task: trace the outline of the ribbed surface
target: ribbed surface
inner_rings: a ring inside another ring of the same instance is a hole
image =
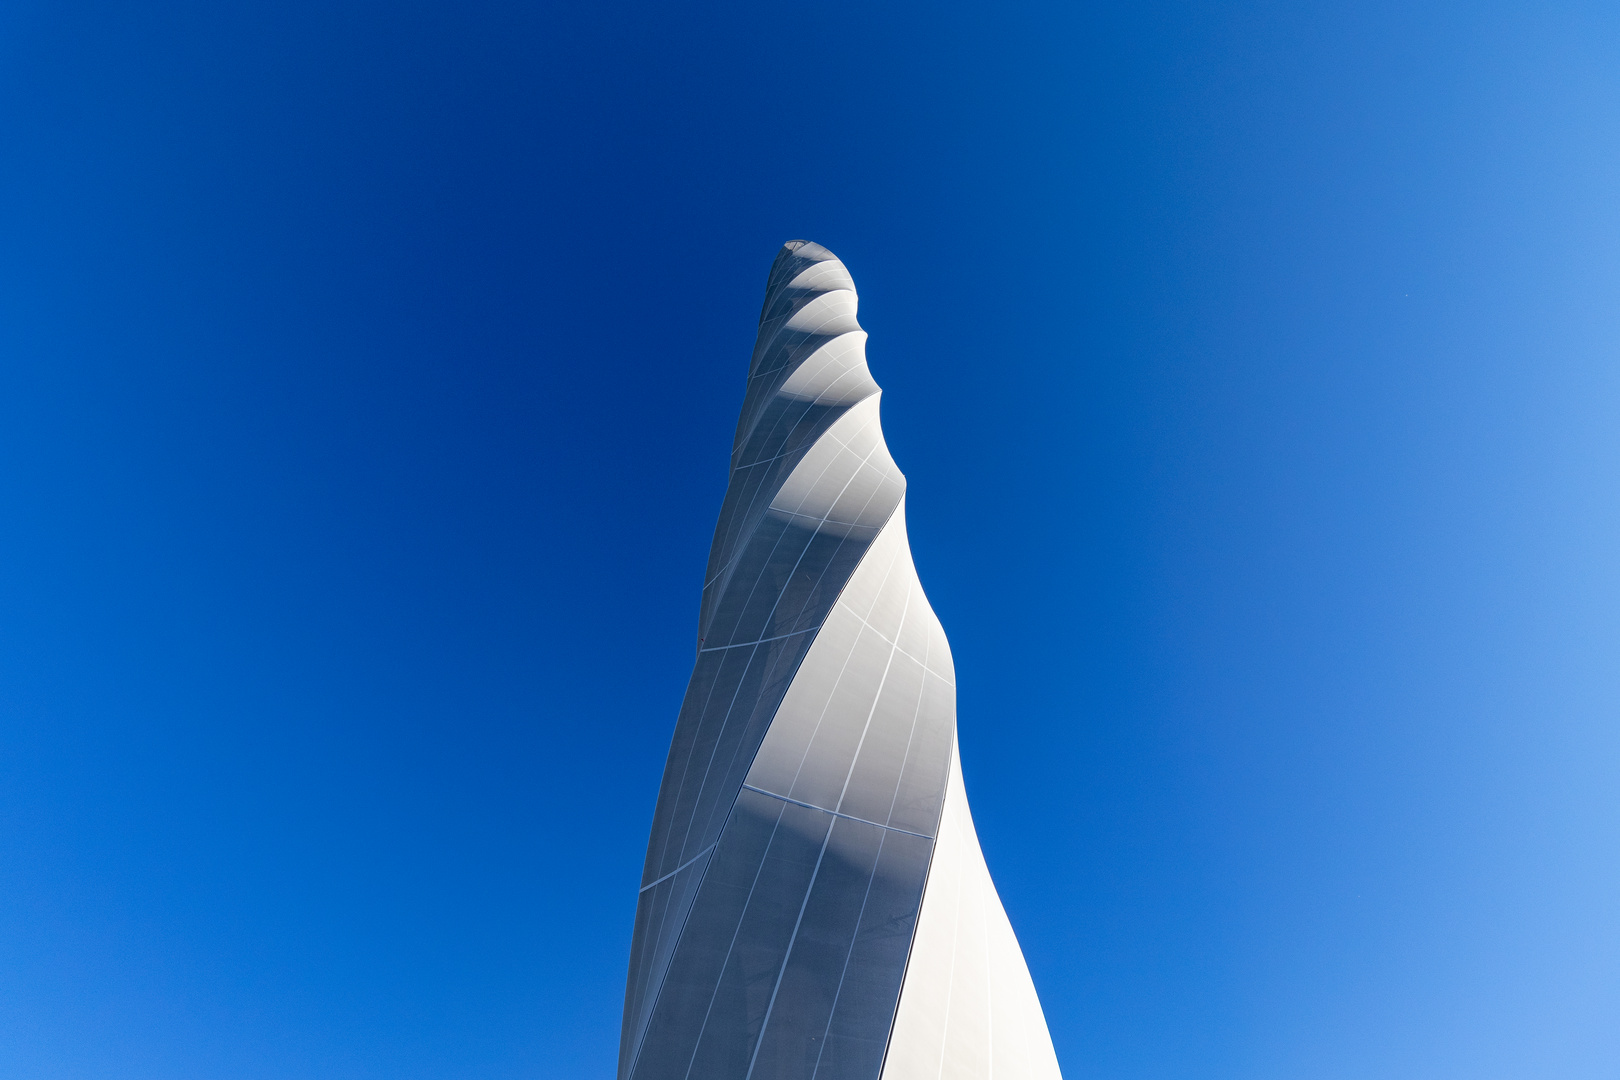
[[[879,425],[878,388],[867,371],[853,283],[843,265],[818,244],[786,244],[772,267],[702,599],[696,664],[678,720],[654,817],[637,913],[621,1043],[619,1080],[750,1080],[755,1077],[877,1080],[898,1068],[889,1044],[896,1016],[929,1016],[922,995],[902,991],[918,925],[944,892],[928,884],[952,773],[955,715],[954,674],[948,644],[917,580],[904,530],[904,479],[889,456]],[[952,1015],[937,1023],[948,1057]],[[963,844],[951,842],[952,866],[962,863]]]

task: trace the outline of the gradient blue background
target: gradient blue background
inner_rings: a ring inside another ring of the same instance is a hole
[[[1413,2],[934,6],[270,2],[54,3],[0,6],[0,1073],[9,1078],[600,1078],[612,1075],[636,886],[661,765],[690,663],[699,589],[766,270],[777,244],[798,236],[828,244],[854,271],[893,454],[908,475],[915,560],[956,650],[965,773],[990,866],[1027,953],[1068,1080],[1613,1079],[1620,1071],[1620,21],[1612,4]]]

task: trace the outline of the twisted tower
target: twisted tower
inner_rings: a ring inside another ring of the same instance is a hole
[[[1058,1065],[1028,970],[984,864],[965,797],[956,753],[954,669],[947,640],[917,580],[904,527],[905,479],[888,454],[879,425],[879,390],[867,370],[853,282],[843,264],[820,245],[796,240],[782,247],[772,266],[701,601],[697,661],[680,711],[658,798],[637,909],[621,1040],[618,1080],[1060,1080]]]

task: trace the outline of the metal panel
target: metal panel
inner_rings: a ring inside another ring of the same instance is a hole
[[[1011,929],[984,914],[965,922],[982,956],[974,976],[1012,987],[993,1011],[967,1005],[990,992],[983,987],[956,997],[910,989],[923,972],[938,973],[961,911],[1001,911],[986,874],[979,884],[962,828],[972,829],[954,769],[955,675],[946,638],[917,580],[904,528],[904,480],[882,441],[878,389],[867,371],[853,283],[843,265],[817,244],[785,245],[772,268],[700,607],[698,655],[676,726],[655,813],[636,918],[620,1054],[619,1080],[874,1080],[941,1069],[956,1042],[990,1044],[974,1032],[996,1023],[1026,1049],[994,1058],[1000,1076],[1040,1075],[1050,1045]],[[943,814],[952,822],[943,863],[935,851]],[[890,1043],[897,1024],[903,1035],[899,1058]]]

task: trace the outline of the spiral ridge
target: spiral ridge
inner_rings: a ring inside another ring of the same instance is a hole
[[[700,606],[697,657],[677,722],[656,806],[636,915],[620,1049],[619,1080],[943,1080],[956,1077],[1058,1078],[1058,1066],[1028,971],[984,865],[965,800],[956,750],[955,677],[949,645],[918,581],[905,531],[905,479],[886,450],[879,420],[880,390],[868,371],[854,283],[843,263],[818,244],[795,240],[782,247],[771,268]]]

